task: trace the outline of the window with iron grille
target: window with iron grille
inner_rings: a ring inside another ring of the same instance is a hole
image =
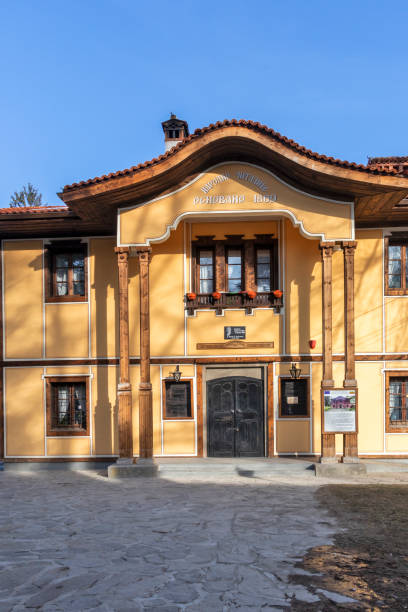
[[[63,435],[69,436],[76,435],[88,435],[89,427],[88,384],[87,377],[51,377],[47,379],[47,432],[48,436]]]
[[[399,372],[386,372],[386,431],[390,433],[404,433],[408,432],[408,371],[406,377]]]
[[[46,253],[46,301],[86,301],[87,297],[87,256],[86,245],[79,242],[59,242],[48,246]]]

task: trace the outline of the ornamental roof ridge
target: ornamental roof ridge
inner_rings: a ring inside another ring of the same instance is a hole
[[[30,214],[53,213],[66,212],[64,211],[70,212],[70,209],[65,205],[43,205],[45,206],[34,207],[24,206],[18,207],[14,207],[0,208],[0,215],[26,214],[28,213]]]
[[[260,132],[271,137],[271,139],[279,142],[306,157],[314,159],[321,162],[340,167],[378,175],[393,176],[399,173],[394,169],[382,169],[368,165],[360,164],[339,159],[317,153],[284,136],[263,124],[249,120],[225,119],[196,130],[178,144],[165,153],[152,159],[126,169],[63,186],[63,193],[87,185],[103,182],[107,180],[132,174],[157,164],[174,155],[179,151],[187,146],[191,141],[196,140],[208,133],[226,127],[242,127]]]
[[[408,156],[384,156],[380,157],[369,157],[368,160],[368,165],[387,163],[404,163],[408,162]]]

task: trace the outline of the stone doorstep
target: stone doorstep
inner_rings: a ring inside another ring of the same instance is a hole
[[[289,477],[299,475],[313,475],[313,464],[308,461],[284,462],[257,461],[241,459],[227,461],[217,461],[217,459],[203,460],[189,460],[173,462],[162,461],[158,458],[151,461],[138,459],[136,464],[123,460],[109,466],[108,471],[109,478],[132,478],[141,476],[154,477],[189,476],[207,476],[211,477],[224,476],[262,477],[268,475],[285,475]]]
[[[316,463],[314,466],[316,477],[327,478],[343,478],[353,476],[367,475],[367,466],[362,463]]]
[[[158,477],[159,467],[154,460],[149,460],[139,459],[137,463],[133,463],[130,461],[119,459],[117,462],[108,466],[108,478],[113,479],[148,477]]]

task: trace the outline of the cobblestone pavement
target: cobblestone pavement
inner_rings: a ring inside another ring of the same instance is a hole
[[[121,612],[143,610],[166,612],[178,611],[277,610],[290,609],[293,598],[306,603],[319,601],[319,595],[298,584],[291,583],[291,574],[306,573],[294,566],[309,548],[330,543],[336,526],[315,501],[316,479],[306,481],[277,479],[270,481],[233,476],[205,480],[189,477],[172,479],[144,479],[113,481],[93,471],[73,472],[54,470],[30,472],[4,472],[0,474],[0,612],[36,609],[48,611],[82,610],[117,611]]]

